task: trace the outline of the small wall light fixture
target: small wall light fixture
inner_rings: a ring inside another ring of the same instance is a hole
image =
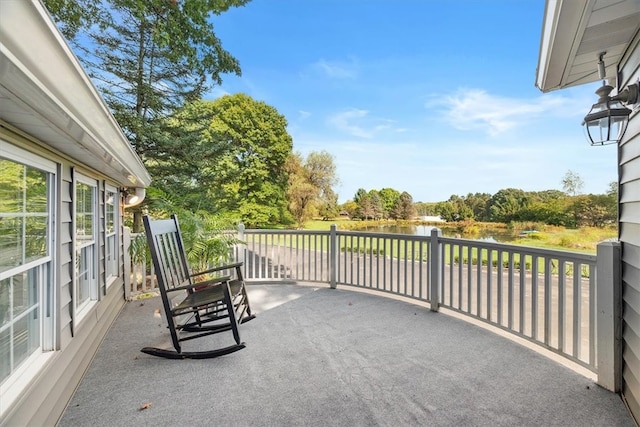
[[[125,199],[124,200],[124,208],[135,206],[140,204],[145,199],[146,193],[145,188],[133,188],[125,189],[124,194]]]
[[[625,104],[632,105],[638,102],[638,84],[631,84],[618,94],[612,97],[610,95],[613,87],[605,83],[605,65],[603,59],[606,52],[602,52],[599,56],[598,68],[599,72],[599,76],[603,81],[603,85],[594,92],[599,96],[598,102],[594,104],[589,112],[585,117],[583,123],[585,133],[591,145],[596,146],[600,145],[617,144],[622,138],[626,130],[631,109],[625,107]]]

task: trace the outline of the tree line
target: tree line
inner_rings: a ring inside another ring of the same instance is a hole
[[[597,227],[617,222],[617,190],[613,189],[605,194],[572,195],[559,190],[531,191],[524,191],[520,189],[508,188],[503,189],[492,195],[485,193],[470,193],[465,196],[453,195],[446,201],[435,203],[424,203],[417,206],[418,211],[438,215],[448,221],[459,221],[470,220],[506,223],[528,221],[570,227],[592,226]]]
[[[587,226],[599,227],[616,222],[618,194],[616,181],[609,184],[609,190],[604,194],[581,194],[583,182],[579,175],[572,171],[568,171],[561,181],[563,190],[526,191],[513,188],[502,189],[494,194],[484,193],[469,193],[465,195],[451,195],[446,201],[413,203],[411,194],[388,188],[367,191],[360,188],[352,199],[340,206],[341,212],[355,219],[418,219],[425,216],[439,216],[446,221],[465,221],[469,220],[504,223],[519,222],[536,222],[573,228]]]

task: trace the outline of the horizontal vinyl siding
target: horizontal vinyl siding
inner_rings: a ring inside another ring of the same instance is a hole
[[[634,223],[635,219],[640,217],[640,200],[638,201],[629,201],[625,203],[621,204],[620,213],[620,221],[623,222],[635,225],[638,225]]]
[[[640,158],[635,158],[625,164],[620,173],[620,181],[622,185],[633,181],[640,180]]]
[[[624,365],[623,368],[623,377],[624,379],[622,391],[631,409],[634,414],[640,414],[640,359],[638,356],[640,353],[640,337],[638,329],[638,325],[640,325],[640,313],[636,312],[630,305],[625,304],[624,308],[625,312],[625,318],[623,338],[626,347],[630,347],[635,349],[635,351],[625,350],[623,356]],[[633,328],[633,322],[637,327]],[[640,297],[640,293],[636,294]]]
[[[631,202],[637,199],[640,192],[640,179],[638,180],[631,181],[621,186],[620,195],[620,203]]]
[[[619,148],[620,194],[620,237],[622,249],[623,346],[622,391],[636,420],[640,420],[640,190],[640,110],[636,107],[631,115],[625,138]],[[621,64],[621,77],[620,85],[622,89],[628,85],[637,82],[640,77],[640,33],[634,42],[633,47]]]

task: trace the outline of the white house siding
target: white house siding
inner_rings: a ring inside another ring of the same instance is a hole
[[[629,125],[624,140],[619,146],[620,190],[620,239],[622,243],[623,326],[623,393],[634,416],[640,421],[640,108],[636,107],[631,116]],[[623,88],[632,83],[637,83],[640,78],[640,35],[636,35],[635,41],[621,63],[620,87]]]
[[[31,369],[22,375],[27,376],[25,384],[11,405],[0,414],[0,425],[55,425],[61,415],[108,329],[125,303],[122,265],[120,265],[120,274],[111,285],[106,286],[104,263],[104,237],[98,237],[98,298],[79,320],[74,318],[73,284],[74,270],[73,260],[74,256],[73,198],[75,194],[73,179],[74,170],[80,170],[84,175],[98,180],[98,208],[96,214],[101,224],[104,218],[104,201],[103,192],[106,181],[118,189],[118,184],[109,182],[108,177],[103,176],[74,162],[54,151],[46,149],[46,144],[38,144],[10,126],[0,122],[0,139],[35,155],[53,161],[58,165],[54,187],[56,206],[54,212],[54,229],[55,237],[52,247],[54,258],[54,299],[56,308],[55,321],[55,351],[44,352],[45,360],[38,369]],[[122,236],[122,218],[120,214],[119,222],[120,236]],[[98,228],[102,233],[105,227],[102,223]],[[118,253],[121,259],[123,251],[121,247]]]

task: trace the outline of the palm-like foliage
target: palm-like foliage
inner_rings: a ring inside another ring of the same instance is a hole
[[[231,218],[217,216],[204,211],[193,212],[180,206],[177,196],[168,194],[158,189],[150,188],[147,195],[150,200],[149,210],[150,215],[155,218],[167,218],[172,214],[177,214],[187,256],[189,263],[194,271],[200,271],[227,263],[232,259],[234,246],[243,243],[237,236],[236,222]],[[131,247],[139,252],[139,242],[134,241]]]

